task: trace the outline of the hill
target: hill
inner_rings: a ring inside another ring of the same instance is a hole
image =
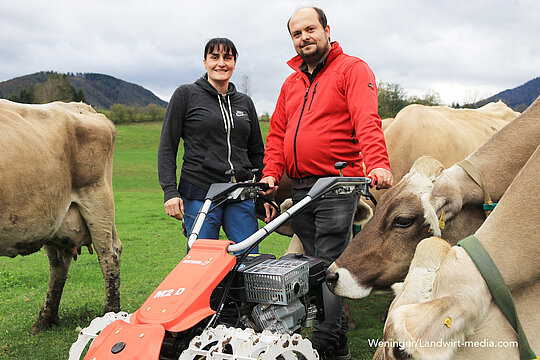
[[[77,91],[82,90],[87,103],[98,109],[104,109],[109,110],[112,105],[117,104],[121,104],[133,107],[138,106],[144,107],[150,104],[155,104],[163,107],[167,107],[167,103],[148,90],[140,86],[108,75],[93,73],[68,73],[67,78],[69,82]],[[21,90],[36,86],[41,83],[45,83],[53,72],[39,72],[32,74],[23,76],[2,82],[0,82],[0,98],[7,98],[12,95],[18,94]]]
[[[524,84],[512,89],[508,89],[481,101],[474,103],[475,107],[480,107],[490,102],[494,102],[501,100],[515,111],[522,112],[540,95],[540,76],[529,81]]]

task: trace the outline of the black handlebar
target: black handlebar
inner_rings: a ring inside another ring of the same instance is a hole
[[[209,199],[213,201],[217,201],[225,198],[233,191],[237,189],[244,188],[249,188],[253,189],[257,188],[263,191],[269,190],[269,186],[267,183],[253,182],[242,182],[240,183],[215,183],[211,185],[206,195],[205,199]]]

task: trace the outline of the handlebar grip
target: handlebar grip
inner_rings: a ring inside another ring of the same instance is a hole
[[[367,177],[371,179],[371,182],[370,187],[372,187],[378,184],[378,177],[374,175],[371,176],[369,176]]]
[[[257,183],[260,188],[261,191],[266,191],[270,188],[268,183]]]

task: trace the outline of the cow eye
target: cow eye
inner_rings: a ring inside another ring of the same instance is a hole
[[[395,218],[392,225],[397,228],[406,228],[410,227],[413,223],[413,218],[409,218],[399,216]]]

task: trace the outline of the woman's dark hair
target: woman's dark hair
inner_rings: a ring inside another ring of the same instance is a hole
[[[214,38],[209,40],[206,44],[204,52],[204,59],[206,59],[208,54],[212,53],[215,49],[222,50],[226,53],[230,52],[233,56],[235,61],[237,60],[238,53],[234,44],[232,41],[226,38]]]

